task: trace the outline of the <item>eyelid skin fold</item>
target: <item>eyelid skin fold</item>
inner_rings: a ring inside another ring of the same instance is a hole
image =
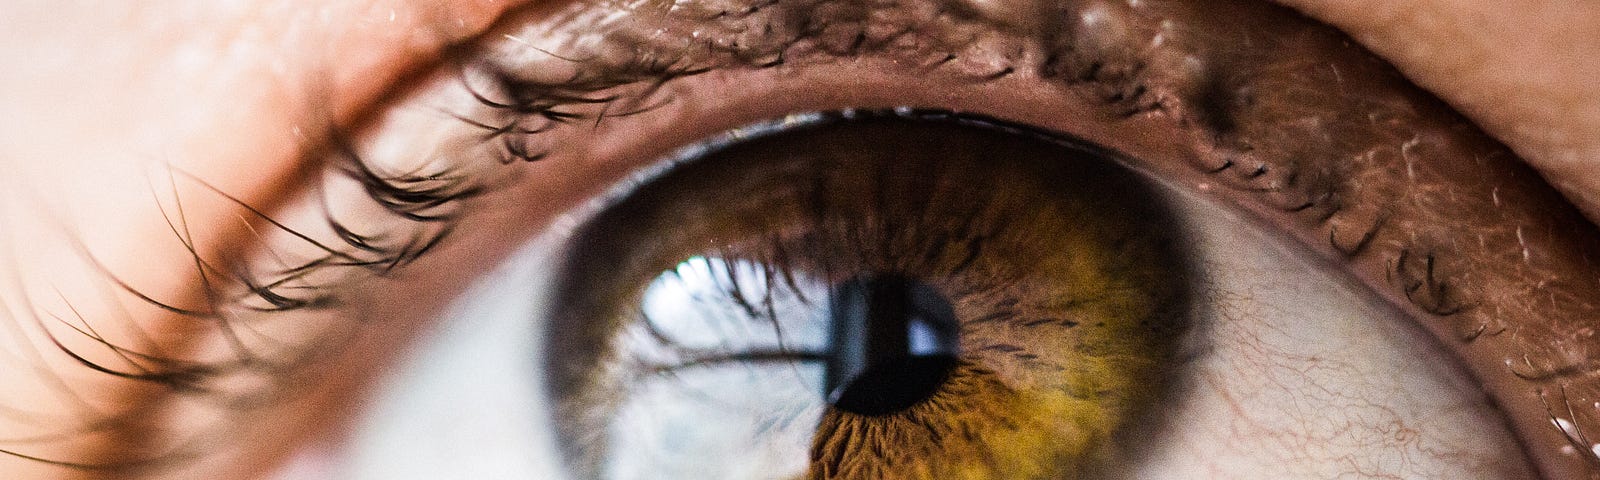
[[[1550,2],[1502,8],[1503,4],[1458,0],[1383,4],[1308,0],[1283,0],[1286,4],[1338,27],[1397,66],[1407,76],[1453,105],[1496,137],[1506,142],[1549,180],[1593,220],[1600,220],[1600,177],[1591,174],[1600,158],[1600,89],[1594,88],[1592,79],[1600,75],[1600,59],[1591,53],[1600,47],[1600,5],[1581,2]]]

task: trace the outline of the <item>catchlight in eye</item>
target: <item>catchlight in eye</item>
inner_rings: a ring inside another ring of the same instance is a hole
[[[622,195],[577,232],[557,289],[548,333],[554,413],[568,462],[581,478],[916,478],[1003,479],[1066,478],[1110,468],[1121,452],[1135,448],[1128,434],[1148,424],[1182,370],[1181,344],[1189,330],[1190,262],[1170,213],[1145,181],[1092,149],[993,125],[860,112],[779,126],[701,149]]]

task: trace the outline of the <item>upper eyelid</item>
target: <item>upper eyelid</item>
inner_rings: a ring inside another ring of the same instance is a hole
[[[1310,138],[1283,131],[1283,117],[1248,123],[1249,91],[1270,91],[1283,84],[1281,96],[1314,93],[1292,88],[1307,83],[1304,71],[1282,76],[1285,70],[1309,70],[1332,81],[1336,89],[1365,82],[1400,80],[1399,75],[1384,65],[1343,73],[1335,63],[1325,70],[1305,68],[1309,62],[1265,64],[1262,58],[1211,58],[1203,75],[1159,72],[1153,49],[1109,49],[1071,66],[1062,61],[1076,46],[1067,49],[971,76],[981,80],[1015,73],[1019,67],[1096,94],[1123,117],[1146,114],[1184,117],[1210,138],[1211,162],[1197,167],[1232,188],[1260,194],[1263,202],[1276,202],[1275,208],[1328,225],[1327,243],[1347,257],[1361,256],[1390,218],[1385,212],[1350,212],[1353,194],[1340,191],[1339,178],[1348,169],[1373,167],[1335,164],[1322,157],[1338,156],[1297,146]],[[497,121],[462,118],[503,143],[508,163],[536,149],[525,142],[555,129],[605,120],[609,106],[616,103],[648,103],[662,83],[721,69],[780,68],[771,58],[793,59],[788,50],[800,44],[817,51],[813,36],[799,34],[780,42],[755,42],[756,49],[683,49],[681,36],[640,34],[628,39],[626,21],[617,21],[624,42],[650,38],[655,44],[629,44],[631,56],[601,58],[515,45],[575,67],[575,73],[563,81],[525,80],[517,74],[537,69],[525,63],[529,55],[490,56],[480,65],[491,73],[492,85],[472,92]],[[1416,151],[1455,141],[1437,133],[1399,126],[1447,108],[1439,104],[1420,103],[1403,93],[1384,92],[1357,100],[1363,104],[1359,117],[1307,116],[1291,120],[1323,122],[1314,127],[1346,137],[1379,139],[1369,145],[1340,145],[1350,158],[1385,163],[1410,162]],[[1402,249],[1389,270],[1406,298],[1426,312],[1452,316],[1476,303],[1445,271],[1450,250],[1423,241]],[[1499,145],[1468,145],[1478,153],[1477,162],[1504,160],[1512,155]],[[1301,112],[1347,99],[1323,92],[1302,103]],[[826,55],[854,55],[888,43],[855,41],[847,53],[820,49]],[[1340,230],[1335,215],[1359,216],[1360,228]],[[715,15],[717,22],[757,15],[754,9],[732,16]],[[896,31],[896,36],[916,33],[908,28]],[[934,44],[932,50],[958,47]],[[703,40],[709,45],[718,44],[714,37]],[[705,31],[692,25],[681,30]],[[1434,130],[1458,127],[1433,125]],[[1269,36],[1256,41],[1274,42]]]

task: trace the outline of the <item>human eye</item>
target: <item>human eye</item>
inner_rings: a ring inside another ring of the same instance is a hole
[[[549,13],[597,29],[565,33],[558,27],[504,32],[513,52],[492,74],[509,76],[503,84],[481,83],[477,93],[496,106],[470,118],[483,125],[521,128],[539,133],[498,137],[500,152],[536,159],[530,172],[575,160],[617,169],[615,180],[634,166],[721,131],[797,112],[849,108],[918,107],[970,112],[1077,136],[1126,155],[1132,165],[1246,214],[1306,247],[1305,255],[1358,278],[1376,297],[1402,308],[1389,322],[1418,322],[1492,395],[1531,457],[1548,476],[1583,466],[1582,409],[1560,410],[1581,387],[1555,372],[1574,361],[1537,355],[1580,337],[1552,327],[1582,303],[1582,280],[1532,300],[1509,302],[1531,280],[1566,268],[1589,269],[1584,241],[1541,236],[1549,244],[1522,251],[1531,231],[1578,228],[1578,236],[1592,234],[1584,221],[1549,193],[1519,187],[1523,200],[1505,201],[1514,177],[1527,177],[1494,142],[1460,136],[1472,127],[1438,103],[1382,85],[1402,79],[1331,32],[1296,23],[1259,20],[1285,14],[1240,7],[1221,16],[1240,20],[1240,25],[1213,25],[1178,7],[1071,6],[1041,17],[1071,19],[1063,25],[1008,24],[1031,40],[1053,31],[1056,44],[1023,42],[974,26],[1004,14],[959,10],[925,19],[895,8],[785,17],[781,5],[764,11],[720,4],[701,10],[682,5],[661,24],[617,13],[608,25],[605,11]],[[1290,392],[1282,402],[1304,401],[1324,393]],[[696,12],[717,18],[738,17],[725,23],[695,23]],[[1497,210],[1514,204],[1530,210],[1514,219]],[[1413,355],[1433,360],[1446,355],[1419,345]],[[1476,215],[1443,215],[1439,207],[1457,202],[1447,210],[1481,212]],[[584,189],[596,193],[612,182],[596,180]],[[1492,429],[1498,421],[1485,418],[1471,428]],[[557,342],[583,342],[582,337],[557,336]]]
[[[447,69],[398,95],[408,113],[382,114],[371,134],[351,131],[350,150],[337,152],[324,192],[251,221],[283,221],[263,228],[273,259],[249,259],[268,279],[249,286],[256,295],[244,307],[271,319],[320,309],[339,333],[384,324],[385,333],[363,333],[336,365],[378,365],[377,354],[411,333],[408,320],[465,288],[465,282],[541,232],[575,229],[583,205],[675,149],[750,124],[804,112],[873,111],[903,106],[968,115],[1080,139],[1174,188],[1250,219],[1238,225],[1273,231],[1313,265],[1356,279],[1362,293],[1400,310],[1388,322],[1416,322],[1443,346],[1418,335],[1416,350],[1448,356],[1485,388],[1545,477],[1585,471],[1593,387],[1579,375],[1588,361],[1578,319],[1591,311],[1594,229],[1504,150],[1438,103],[1417,96],[1396,74],[1325,29],[1294,20],[1283,11],[1240,6],[1213,16],[1240,20],[1232,26],[1195,9],[1149,4],[1065,6],[1041,14],[1007,4],[858,6],[847,2],[793,5],[646,4],[541,6],[523,13],[530,24],[495,32],[462,69]],[[356,283],[329,268],[302,276],[306,258],[360,272]],[[539,287],[501,282],[482,288],[515,294]],[[280,343],[269,334],[245,339],[253,347]],[[1499,429],[1499,418],[1459,428]],[[1401,425],[1396,435],[1439,426]],[[468,362],[460,368],[497,368]]]

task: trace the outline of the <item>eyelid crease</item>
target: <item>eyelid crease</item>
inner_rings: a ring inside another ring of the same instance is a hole
[[[1351,3],[1298,0],[1279,0],[1284,3],[1341,28],[1358,41],[1389,59],[1409,76],[1473,118],[1488,131],[1507,142],[1534,167],[1557,181],[1551,182],[1594,221],[1600,221],[1600,200],[1595,176],[1589,174],[1600,151],[1600,92],[1589,80],[1600,74],[1600,61],[1590,54],[1600,43],[1600,4],[1563,2],[1530,4],[1504,10],[1500,4],[1465,1],[1412,2],[1381,5],[1358,5]],[[1451,26],[1474,24],[1472,29]]]

